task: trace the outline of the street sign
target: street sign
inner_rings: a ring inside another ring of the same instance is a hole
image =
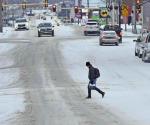
[[[100,13],[100,16],[103,18],[105,18],[109,16],[109,13],[107,9],[102,9]]]
[[[125,17],[129,16],[129,14],[128,7],[126,3],[123,3],[121,7],[121,12],[122,16],[126,16]]]

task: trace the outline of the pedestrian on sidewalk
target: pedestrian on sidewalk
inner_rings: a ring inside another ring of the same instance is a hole
[[[88,96],[86,97],[87,99],[91,98],[91,90],[95,90],[101,94],[102,95],[102,99],[103,98],[105,94],[106,93],[100,90],[100,89],[96,87],[96,81],[99,76],[100,78],[100,73],[98,69],[93,67],[91,63],[90,62],[86,62],[86,66],[89,68],[88,79],[89,77],[88,91]]]

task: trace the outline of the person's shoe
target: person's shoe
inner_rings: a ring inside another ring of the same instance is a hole
[[[103,99],[105,95],[105,92],[103,92],[102,97]]]
[[[91,99],[91,97],[87,96],[86,99]]]

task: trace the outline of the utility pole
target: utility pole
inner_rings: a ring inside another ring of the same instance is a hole
[[[119,15],[119,26],[121,29],[121,0],[119,0],[118,3]]]
[[[136,19],[137,15],[136,10],[136,2],[134,2],[134,13],[133,14],[134,18],[134,22],[133,33],[137,34]]]
[[[2,6],[2,1],[4,0],[0,0],[0,32],[3,32],[3,16],[2,11],[3,7]]]
[[[115,23],[115,11],[114,6],[114,2],[112,2],[112,25],[116,24]]]

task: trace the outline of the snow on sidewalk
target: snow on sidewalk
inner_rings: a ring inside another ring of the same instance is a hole
[[[11,27],[3,27],[3,32],[1,33],[0,31],[0,39],[7,38],[12,34],[13,28]]]
[[[0,43],[0,124],[3,125],[11,125],[11,122],[13,122],[17,119],[14,119],[17,117],[18,113],[22,112],[25,110],[24,101],[24,90],[23,90],[20,88],[11,88],[10,86],[17,82],[20,76],[19,77],[20,72],[18,68],[15,68],[13,67],[14,63],[10,56],[4,55],[6,54],[10,51],[15,48],[15,45],[11,43]],[[4,27],[4,33],[0,33],[0,38],[8,38],[11,34],[11,28],[5,29]]]

